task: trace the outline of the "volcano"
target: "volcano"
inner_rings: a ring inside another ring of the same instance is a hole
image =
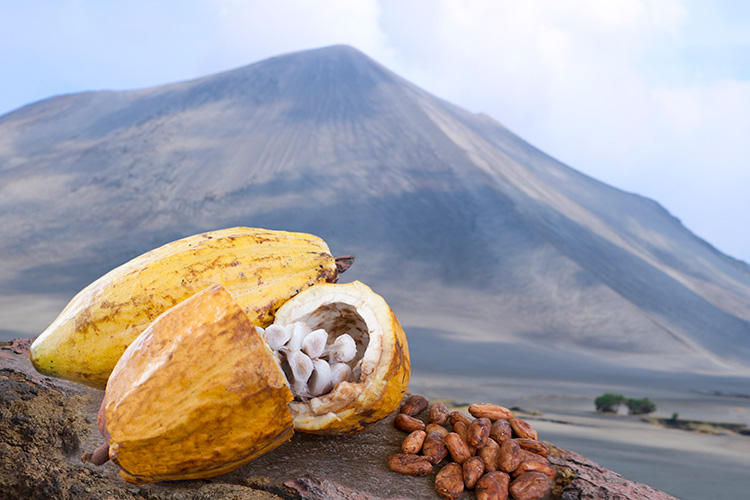
[[[714,249],[653,200],[606,185],[563,164],[529,144],[486,115],[472,113],[429,94],[352,47],[334,46],[273,57],[241,68],[184,82],[130,91],[96,91],[51,97],[0,116],[0,294],[4,337],[39,334],[77,291],[110,269],[158,245],[196,232],[238,225],[311,232],[324,238],[335,254],[356,253],[357,261],[344,279],[362,279],[387,298],[406,328],[426,329],[463,342],[500,342],[630,366],[679,371],[730,373],[750,372],[750,266]]]

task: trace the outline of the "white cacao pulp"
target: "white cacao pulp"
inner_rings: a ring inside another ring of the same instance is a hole
[[[280,361],[296,400],[305,401],[328,393],[340,383],[353,380],[353,368],[357,368],[357,347],[354,338],[346,332],[332,339],[327,331],[321,328],[313,330],[304,322],[299,321],[286,325],[273,324],[264,329],[256,327],[261,335]]]

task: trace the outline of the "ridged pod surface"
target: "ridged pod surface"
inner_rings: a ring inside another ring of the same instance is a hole
[[[358,346],[362,354],[359,380],[352,382],[342,382],[329,394],[304,403],[295,401],[290,406],[296,431],[324,434],[346,434],[358,432],[387,416],[397,409],[408,387],[410,375],[410,360],[406,336],[394,313],[383,298],[361,282],[356,281],[348,284],[320,284],[308,289],[286,302],[276,313],[276,324],[287,324],[303,320],[313,328],[323,328],[332,333],[360,332],[368,337],[368,341]]]
[[[253,323],[263,327],[272,322],[276,309],[291,297],[314,284],[335,281],[337,277],[335,260],[325,242],[320,238],[309,234],[240,227],[235,227],[196,235],[172,242],[141,255],[109,272],[78,293],[55,320],[33,343],[30,350],[30,358],[36,369],[42,373],[74,381],[98,388],[104,388],[111,371],[127,347],[158,315],[212,284],[219,284],[228,289]]]
[[[104,423],[109,440],[109,456],[121,469],[121,475],[128,482],[141,483],[165,480],[204,478],[227,472],[280,445],[292,436],[292,420],[287,404],[293,397],[281,367],[248,318],[226,290],[214,285],[184,301],[159,317],[130,345],[116,365],[109,380],[103,405]]]

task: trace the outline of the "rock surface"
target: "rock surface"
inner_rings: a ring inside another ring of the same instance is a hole
[[[358,435],[335,437],[298,434],[288,443],[233,472],[212,479],[161,483],[139,486],[130,485],[120,479],[117,467],[110,462],[100,467],[81,462],[81,455],[102,443],[96,426],[96,413],[104,392],[40,375],[34,371],[28,360],[29,339],[18,339],[0,344],[0,497],[12,499],[212,499],[217,498],[248,499],[339,499],[362,500],[381,498],[436,498],[432,477],[413,477],[396,474],[388,469],[386,463],[388,456],[398,451],[404,434],[393,427],[391,417]],[[573,452],[554,447],[550,460],[558,470],[558,481],[553,498],[566,500],[581,499],[633,499],[666,500],[674,497],[645,485],[630,481]],[[474,497],[469,492],[461,498]]]

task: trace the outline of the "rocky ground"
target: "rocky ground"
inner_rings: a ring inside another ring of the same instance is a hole
[[[356,436],[330,437],[298,434],[288,443],[233,472],[212,479],[172,482],[136,486],[121,481],[116,466],[111,463],[98,467],[82,462],[80,456],[102,443],[96,425],[96,413],[104,392],[44,376],[34,371],[28,360],[29,339],[18,339],[0,344],[0,497],[11,499],[283,499],[324,499],[436,498],[432,477],[413,477],[396,474],[388,469],[386,463],[388,456],[398,451],[404,434],[393,427],[391,417]],[[574,452],[554,447],[550,459],[559,472],[553,499],[633,499],[666,500],[674,497],[643,484],[632,482]],[[463,493],[466,498],[474,497],[469,493]]]

